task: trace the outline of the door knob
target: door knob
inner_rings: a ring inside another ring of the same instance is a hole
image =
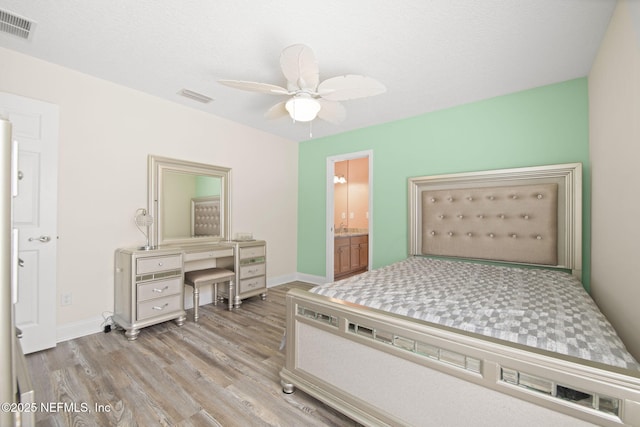
[[[35,240],[45,243],[49,242],[51,239],[51,237],[49,236],[41,236],[36,238],[32,237],[27,240],[30,241],[35,241]]]

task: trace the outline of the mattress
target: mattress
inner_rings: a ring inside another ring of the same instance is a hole
[[[598,308],[576,277],[563,271],[510,267],[418,257],[411,257],[397,263],[336,282],[312,288],[310,292],[495,338],[622,368],[640,370],[640,365],[629,353],[611,325]]]

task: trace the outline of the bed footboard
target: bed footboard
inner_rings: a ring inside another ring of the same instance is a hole
[[[287,295],[287,318],[286,361],[280,375],[284,393],[291,393],[297,387],[364,425],[479,425],[529,426],[533,420],[538,425],[571,425],[640,426],[640,375],[613,368],[607,369],[566,357],[554,357],[544,352],[480,337],[329,298],[293,288]]]

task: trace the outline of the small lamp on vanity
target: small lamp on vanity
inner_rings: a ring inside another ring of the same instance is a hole
[[[147,209],[143,208],[137,209],[134,219],[136,226],[145,237],[146,239],[146,244],[138,248],[141,250],[151,250],[156,248],[150,245],[149,234],[151,225],[153,225],[154,220],[152,216],[148,214]],[[146,227],[146,231],[141,228]]]

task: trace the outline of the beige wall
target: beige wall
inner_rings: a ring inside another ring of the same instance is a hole
[[[640,178],[638,174],[640,158],[640,1],[626,2],[619,2],[589,76],[590,126],[590,154],[592,166],[592,237],[591,288],[593,297],[604,313],[611,321],[634,356],[640,360],[640,280],[637,267],[640,260]]]
[[[0,91],[7,92],[56,104],[60,107],[58,222],[59,245],[57,293],[57,318],[59,339],[62,331],[94,324],[99,331],[102,313],[113,311],[113,261],[115,248],[141,245],[145,239],[136,228],[133,219],[136,209],[147,205],[147,155],[152,154],[219,165],[232,168],[232,232],[247,231],[268,242],[268,267],[269,285],[294,279],[296,271],[297,188],[298,144],[200,111],[182,106],[52,64],[0,48]],[[72,293],[72,305],[61,307],[59,302],[61,293]]]

